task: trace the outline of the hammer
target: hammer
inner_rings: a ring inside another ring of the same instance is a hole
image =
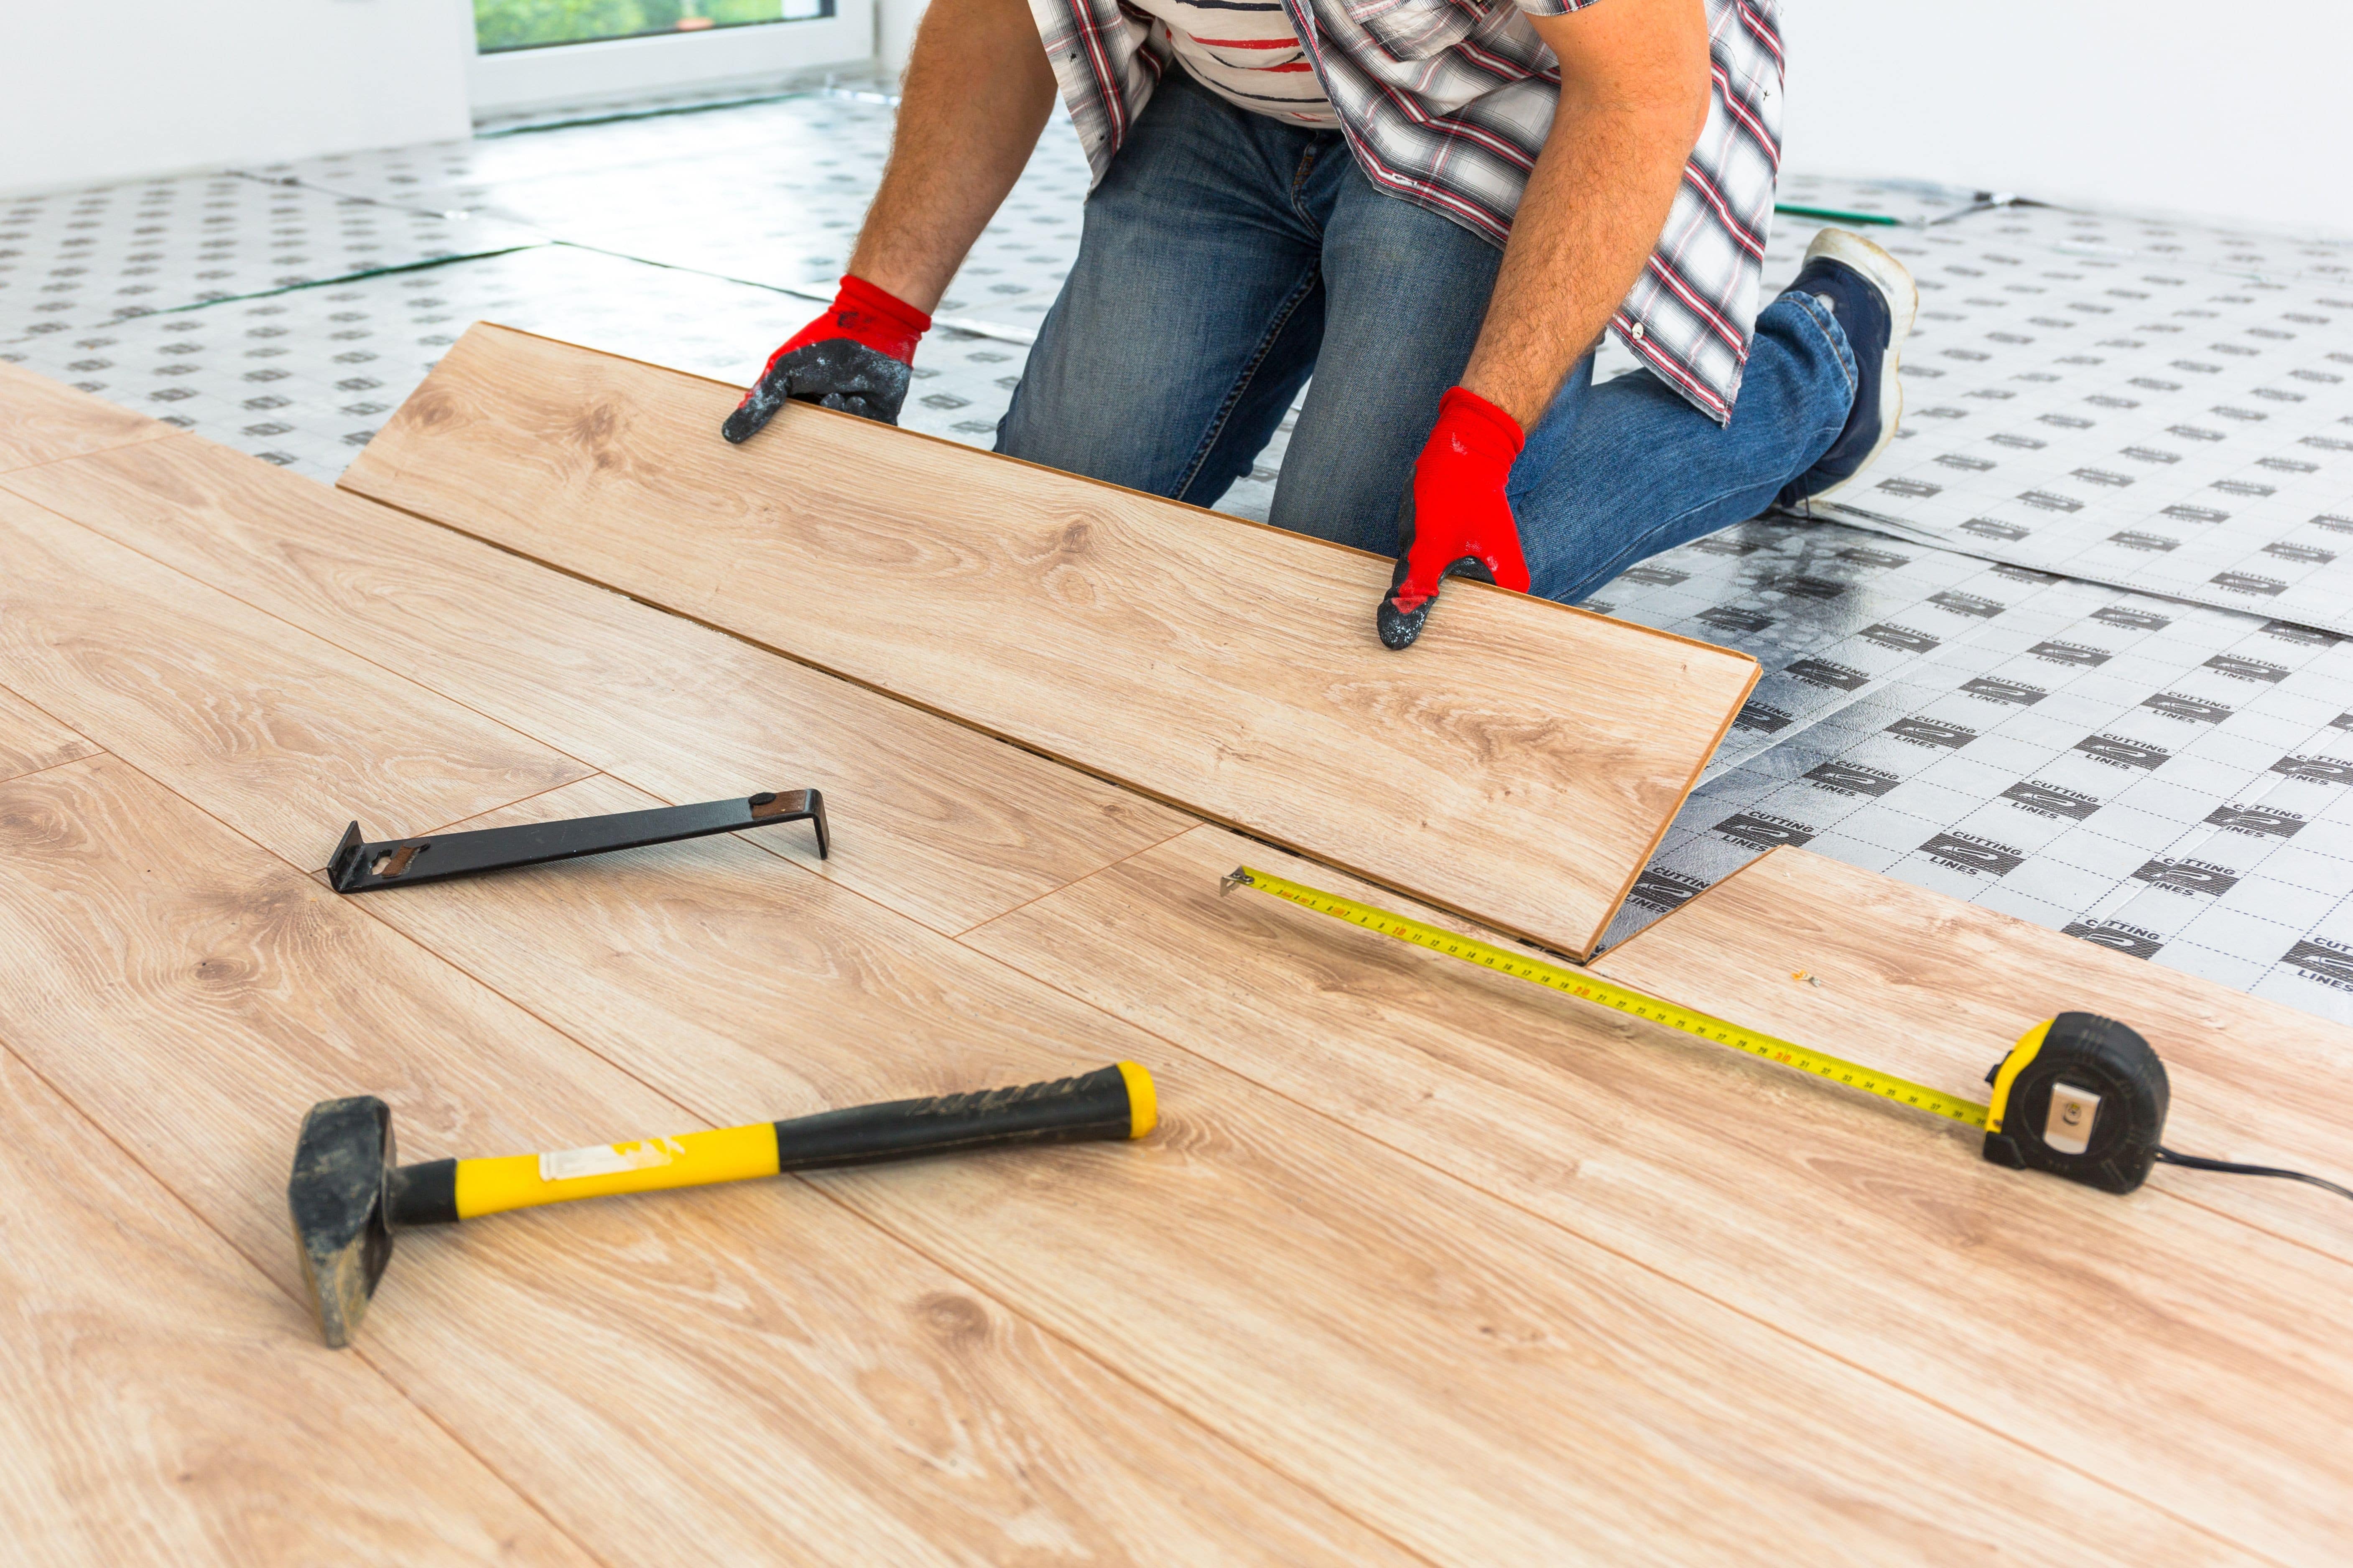
[[[1082,1076],[974,1093],[871,1104],[777,1121],[539,1154],[397,1164],[389,1106],[370,1095],[314,1104],[302,1123],[289,1185],[290,1211],[307,1286],[325,1344],[343,1348],[357,1330],[401,1229],[586,1197],[709,1184],[817,1168],[860,1164],[965,1150],[1145,1137],[1157,1122],[1154,1084],[1143,1066],[1125,1060]]]

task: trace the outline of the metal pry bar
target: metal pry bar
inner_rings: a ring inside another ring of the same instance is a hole
[[[726,800],[381,842],[364,842],[358,823],[349,825],[328,867],[329,882],[340,894],[433,882],[492,870],[521,867],[806,819],[813,821],[820,859],[829,855],[829,830],[820,791],[765,792]]]

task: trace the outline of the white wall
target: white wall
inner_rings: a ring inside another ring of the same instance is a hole
[[[466,135],[470,126],[466,72],[471,53],[469,0],[0,0],[0,192],[68,186],[210,165],[272,160]]]
[[[1781,0],[1788,52],[1785,166],[1793,172],[1912,176],[2088,205],[2201,214],[2275,226],[2353,236],[2353,170],[2348,170],[2353,9],[2345,0],[1973,0],[1965,5],[1902,0]]]
[[[2094,205],[2179,211],[2353,236],[2353,174],[2344,164],[2347,60],[2353,59],[2353,6],[2343,0],[2256,0],[2232,7],[2186,0],[1975,0],[1966,6],[1905,0],[1782,0],[1789,58],[1786,154],[1791,170],[1927,178]],[[0,0],[0,191],[62,187],[164,172],[463,136],[470,126],[470,0]],[[924,0],[879,0],[879,54],[898,68]]]
[[[876,0],[876,56],[884,70],[894,75],[904,71],[915,30],[927,6],[928,0]]]

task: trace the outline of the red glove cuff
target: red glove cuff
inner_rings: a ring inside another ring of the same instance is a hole
[[[1485,461],[1507,471],[1525,447],[1525,435],[1517,421],[1502,408],[1459,384],[1447,390],[1441,396],[1439,416],[1424,452],[1424,459],[1442,451],[1476,461]]]
[[[833,306],[785,343],[770,360],[821,341],[848,337],[902,363],[911,363],[918,342],[932,323],[932,317],[861,278],[846,274],[841,278]]]

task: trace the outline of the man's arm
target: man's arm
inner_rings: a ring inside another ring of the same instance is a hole
[[[776,349],[721,430],[730,443],[749,441],[790,401],[802,401],[895,425],[910,384],[913,358],[943,292],[1026,165],[1051,110],[1056,82],[1025,0],[934,0],[918,30],[884,177],[832,306]]]
[[[1588,9],[1530,20],[1559,62],[1562,86],[1555,121],[1524,193],[1477,343],[1459,384],[1445,393],[1399,514],[1399,555],[1388,592],[1377,608],[1377,628],[1386,647],[1403,649],[1419,638],[1444,578],[1464,574],[1525,593],[1532,584],[1506,490],[1513,467],[1571,366],[1594,345],[1653,250],[1712,102],[1709,44],[1703,0],[1603,0]]]
[[[1601,0],[1585,10],[1530,19],[1560,64],[1561,93],[1554,123],[1522,197],[1486,317],[1461,384],[1531,428],[1546,410],[1571,366],[1595,343],[1639,276],[1665,223],[1687,159],[1707,118],[1712,97],[1707,24],[1703,0]]]
[[[1026,0],[931,0],[913,45],[889,161],[848,270],[927,314],[933,310],[957,268],[1022,172],[1042,132],[1055,98],[1055,79]]]

